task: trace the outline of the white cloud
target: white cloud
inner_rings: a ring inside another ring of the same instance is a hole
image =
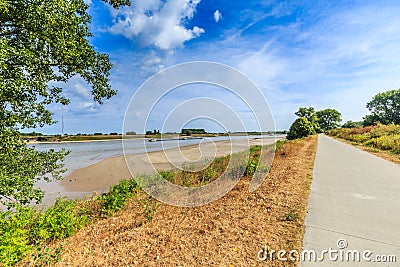
[[[237,65],[239,70],[240,70],[251,78],[257,85],[262,87],[271,89],[274,87],[272,83],[276,83],[276,79],[281,73],[281,72],[287,68],[286,63],[286,59],[280,57],[275,55],[275,53],[271,47],[272,43],[268,42],[260,50],[253,52],[248,52],[245,56],[241,58]]]
[[[243,55],[235,65],[257,83],[263,90],[272,107],[273,112],[277,117],[278,129],[289,127],[294,118],[293,112],[300,106],[313,106],[317,109],[333,107],[342,112],[344,121],[349,120],[360,120],[367,112],[365,106],[375,93],[397,88],[400,81],[398,74],[400,58],[400,48],[398,44],[400,40],[400,20],[398,16],[399,9],[383,7],[378,10],[370,5],[349,10],[345,9],[332,13],[320,13],[324,17],[316,21],[308,24],[306,28],[302,27],[301,20],[286,27],[280,27],[279,34],[275,34],[261,50],[252,51],[248,48],[244,48]],[[236,44],[243,46],[248,42],[239,35],[235,35]],[[307,16],[305,20],[313,20]],[[291,45],[284,43],[289,40]],[[376,21],[376,17],[383,18]],[[290,46],[295,42],[297,46]]]
[[[217,9],[214,13],[214,18],[215,22],[217,22],[218,23],[221,18],[222,20],[222,15],[220,11],[218,10]]]
[[[80,103],[80,107],[83,109],[88,109],[88,110],[92,111],[96,110],[94,108],[94,103],[92,102],[82,102],[84,103]]]
[[[191,29],[186,28],[185,22],[193,18],[197,4],[201,1],[195,0],[170,0],[166,1],[158,0],[148,0],[144,1],[134,1],[130,7],[123,7],[117,10],[109,9],[114,19],[114,25],[107,30],[114,34],[120,34],[128,38],[137,42],[143,46],[154,46],[163,50],[172,50],[183,45],[187,41],[197,37],[204,33],[204,29],[195,26]]]
[[[90,98],[91,96],[91,94],[89,86],[87,85],[88,84],[84,85],[79,81],[75,80],[76,84],[72,87],[75,89],[76,94],[78,94],[82,97],[86,98]]]

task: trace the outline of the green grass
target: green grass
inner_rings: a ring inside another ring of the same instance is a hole
[[[175,171],[159,171],[159,174],[165,179],[172,183],[183,186],[190,187],[195,187],[207,184],[213,181],[222,175],[227,170],[228,164],[229,166],[230,176],[238,178],[237,176],[252,176],[260,166],[260,158],[262,147],[258,145],[256,146],[252,146],[249,151],[237,153],[230,155],[216,158],[211,162],[206,160],[204,163],[206,167],[199,170],[198,165],[187,165],[183,166],[183,170]],[[266,149],[273,148],[271,146]],[[244,160],[248,160],[245,163]]]

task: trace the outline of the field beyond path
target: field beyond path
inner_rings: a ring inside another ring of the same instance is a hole
[[[234,189],[221,199],[203,206],[192,208],[177,207],[159,203],[157,214],[150,221],[144,220],[142,198],[146,198],[143,192],[131,199],[125,208],[111,217],[99,221],[82,229],[73,236],[65,240],[62,258],[55,266],[212,266],[297,266],[298,262],[265,262],[258,260],[257,253],[266,245],[274,249],[301,249],[304,230],[304,220],[312,174],[312,169],[317,143],[316,135],[306,139],[287,142],[279,147],[270,173],[262,185],[255,192],[249,193],[248,188],[250,181],[249,177],[242,178]]]
[[[311,190],[306,225],[306,231],[304,241],[306,250],[315,250],[319,258],[321,251],[331,248],[339,250],[338,243],[339,238],[345,240],[344,250],[357,250],[362,252],[369,249],[372,253],[370,258],[374,260],[376,255],[396,255],[399,262],[400,260],[400,166],[324,135],[320,135],[314,170],[314,177]],[[327,254],[323,262],[304,262],[301,266],[400,266],[396,263],[369,263],[365,261],[355,262],[330,261]]]

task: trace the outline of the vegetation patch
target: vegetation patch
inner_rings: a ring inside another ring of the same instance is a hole
[[[400,162],[400,125],[392,124],[385,125],[378,123],[377,125],[373,126],[350,128],[340,128],[331,130],[326,132],[331,136],[347,141],[354,145],[356,145],[363,149],[395,162]]]
[[[63,249],[63,244],[59,242],[55,245],[54,244],[57,240],[62,240],[72,235],[85,226],[98,220],[109,216],[122,209],[126,203],[127,199],[133,197],[139,189],[135,180],[123,180],[117,185],[112,186],[109,192],[99,196],[95,195],[85,200],[79,200],[57,199],[54,205],[45,210],[39,210],[32,207],[17,206],[15,211],[0,212],[0,266],[13,266],[25,257],[30,256],[31,264],[40,266],[50,264],[60,259]]]

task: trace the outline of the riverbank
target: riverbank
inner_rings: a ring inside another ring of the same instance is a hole
[[[268,264],[272,266],[299,266],[297,261],[280,261],[276,259],[263,261],[258,258],[263,256],[262,249],[290,251],[294,250],[301,251],[304,228],[304,220],[312,176],[317,140],[316,135],[305,139],[290,141],[280,145],[277,151],[270,174],[260,188],[253,192],[248,192],[249,177],[245,177],[223,198],[203,206],[190,208],[176,207],[149,200],[145,193],[137,191],[123,210],[114,214],[110,217],[96,221],[69,238],[49,244],[44,248],[54,253],[57,262],[52,261],[55,266],[92,266],[96,265],[113,266],[179,266],[183,265],[194,266],[204,265],[227,266],[264,266]],[[34,261],[32,256],[18,266],[25,266]],[[97,205],[91,204],[83,207],[95,209]]]
[[[132,174],[149,174],[159,170],[172,170],[181,168],[183,164],[196,164],[204,162],[207,159],[224,156],[237,152],[243,151],[255,145],[265,145],[274,143],[276,138],[259,138],[257,139],[238,139],[230,141],[204,142],[194,145],[151,152],[124,156],[119,156],[106,159],[94,164],[74,171],[60,182],[60,184],[66,192],[89,192],[98,191],[102,192],[108,189],[112,185],[116,184],[121,180],[126,180],[132,178]],[[131,169],[131,173],[127,166],[127,161]]]

